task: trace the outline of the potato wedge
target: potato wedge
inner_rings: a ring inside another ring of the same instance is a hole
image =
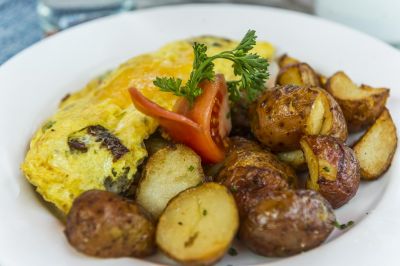
[[[389,95],[389,89],[385,88],[375,88],[365,85],[357,86],[344,72],[340,71],[329,78],[326,85],[327,91],[334,97],[341,107],[347,123],[350,132],[358,132],[366,128],[372,124],[382,112],[385,107],[386,102]]]
[[[283,54],[282,56],[278,58],[278,64],[280,68],[283,68],[287,66],[296,64],[301,63],[298,59],[291,57],[287,54]]]
[[[384,109],[382,113],[372,126],[367,131],[354,146],[354,151],[360,164],[362,180],[373,180],[379,178],[389,167],[391,163],[397,147],[397,136],[396,127],[392,119],[388,110]]]
[[[307,180],[307,188],[320,192],[331,204],[333,208],[338,208],[348,202],[356,193],[358,189],[360,181],[360,167],[353,150],[348,147],[339,139],[329,136],[303,136],[300,142],[305,158],[306,158],[310,174]]]
[[[287,164],[297,171],[302,171],[307,169],[307,164],[305,159],[304,154],[301,150],[293,150],[295,151],[283,152],[277,154],[278,159]]]
[[[312,86],[319,87],[320,85],[319,78],[315,71],[306,63],[299,63],[295,64],[290,64],[280,69],[279,73],[277,77],[277,85],[289,85],[308,86]]]
[[[177,261],[185,265],[209,265],[219,260],[225,253],[229,247],[238,229],[239,223],[238,211],[233,197],[226,187],[216,183],[206,183],[200,186],[188,189],[172,199],[161,216],[156,231],[156,242],[161,250],[168,256]]]
[[[175,196],[180,192],[188,188],[195,186],[204,181],[204,174],[202,169],[200,157],[193,151],[189,148],[181,144],[173,145],[161,149],[154,153],[149,159],[145,167],[137,188],[136,197],[138,203],[151,213],[154,218],[158,218],[171,198]]]

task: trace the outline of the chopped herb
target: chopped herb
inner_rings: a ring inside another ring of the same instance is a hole
[[[237,186],[233,185],[235,186],[231,186],[230,189],[232,193],[236,193],[238,190]]]
[[[269,65],[267,60],[256,54],[248,53],[256,43],[256,36],[254,30],[249,30],[237,47],[230,51],[224,51],[209,57],[207,54],[207,45],[195,42],[193,45],[194,55],[193,68],[188,81],[184,86],[180,78],[167,77],[157,77],[153,82],[155,86],[159,87],[161,91],[174,93],[174,95],[184,97],[192,104],[197,97],[202,94],[202,89],[198,86],[201,81],[206,80],[214,81],[215,75],[213,61],[217,59],[225,59],[233,62],[233,68],[235,76],[240,76],[241,79],[227,82],[228,88],[229,96],[232,101],[238,101],[241,97],[243,91],[250,101],[254,100],[259,93],[264,89],[264,85],[269,76],[268,69]]]
[[[179,220],[178,225],[182,225],[184,224],[180,221]]]
[[[324,169],[323,170],[326,172],[330,172],[330,169],[326,166],[322,168]]]
[[[112,175],[115,177],[117,176],[117,172],[113,167],[111,170]]]
[[[104,179],[103,184],[106,190],[118,194],[126,192],[130,187],[133,181],[133,179],[128,177],[128,175],[130,171],[130,167],[123,167],[121,172],[117,176],[113,178],[110,176],[108,176]],[[113,168],[112,171],[113,173]]]
[[[354,221],[351,220],[344,224],[340,224],[336,219],[333,223],[333,225],[337,228],[341,230],[343,230],[347,229],[353,225],[354,225]]]
[[[192,165],[190,165],[188,168],[189,171],[191,172],[196,168]]]
[[[186,248],[192,246],[194,242],[198,236],[198,232],[196,232],[191,236],[190,236],[188,240],[184,243],[184,247]]]
[[[202,214],[204,215],[202,216],[206,216],[208,212],[206,209],[204,209]]]
[[[232,247],[228,250],[228,254],[232,256],[234,256],[238,255],[238,253],[236,249]]]
[[[51,121],[51,120],[47,122],[42,126],[42,131],[43,133],[47,130],[53,127],[53,125],[57,122],[55,121]]]

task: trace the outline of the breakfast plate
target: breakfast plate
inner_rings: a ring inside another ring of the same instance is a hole
[[[249,29],[256,29],[259,40],[267,40],[276,46],[278,55],[286,52],[309,63],[328,77],[338,70],[343,70],[357,82],[391,88],[388,108],[396,124],[400,126],[400,92],[396,89],[400,83],[400,53],[386,44],[361,33],[337,24],[303,14],[266,7],[228,4],[200,5],[187,5],[163,7],[132,12],[96,20],[70,29],[43,40],[15,56],[0,67],[0,124],[0,209],[2,213],[0,221],[0,266],[38,265],[97,265],[174,265],[173,261],[159,254],[142,260],[133,258],[113,259],[101,259],[86,256],[77,252],[69,245],[64,235],[64,226],[51,212],[24,177],[20,169],[31,137],[39,125],[54,112],[61,97],[84,86],[91,78],[117,66],[133,56],[152,51],[171,41],[201,35],[215,35],[238,39]],[[400,162],[396,154],[392,165],[382,178],[371,182],[362,182],[357,194],[349,203],[334,212],[340,222],[354,221],[354,225],[346,231],[335,230],[324,244],[310,251],[286,258],[267,258],[254,254],[238,243],[233,243],[238,254],[227,255],[216,265],[394,265],[398,259],[398,248],[400,244],[400,181],[395,175],[400,171]]]

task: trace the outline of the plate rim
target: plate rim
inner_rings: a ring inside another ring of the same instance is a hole
[[[138,13],[142,14],[151,13],[157,11],[176,8],[178,6],[183,6],[187,8],[194,8],[200,6],[205,7],[209,7],[217,5],[220,6],[227,6],[232,7],[243,6],[246,8],[260,8],[260,6],[249,5],[245,4],[229,4],[225,3],[211,4],[196,3],[198,4],[191,4],[167,6],[163,6],[139,10],[121,14],[116,14],[111,16],[98,19],[82,24],[76,26],[40,41],[26,48],[3,63],[0,67],[0,82],[2,79],[2,72],[17,60],[34,49],[38,46],[43,45],[43,43],[48,43],[63,37],[63,36],[71,34],[71,32],[78,31],[83,27],[89,27],[93,24],[96,24],[100,21],[112,20],[116,17],[125,16],[131,16]],[[400,52],[393,47],[381,41],[362,32],[355,30],[343,25],[320,18],[314,17],[310,15],[288,10],[283,10],[279,8],[265,7],[261,7],[264,9],[269,9],[275,12],[289,13],[289,15],[301,16],[324,21],[335,26],[338,26],[351,31],[361,34],[370,39],[383,45],[392,50],[391,52],[396,52],[400,58]],[[280,262],[286,262],[293,259],[297,259],[301,255],[308,255],[321,249],[340,241],[343,237],[339,238],[313,250],[307,252],[307,254],[302,254],[287,258],[281,261],[273,262],[270,264],[277,265],[281,265]],[[386,192],[376,206],[382,205],[385,197],[387,197]],[[362,224],[369,220],[373,216],[370,216],[363,219]],[[351,230],[345,234],[355,234],[354,230]],[[387,183],[393,183],[393,177]],[[396,162],[399,163],[399,158],[395,157]],[[396,95],[398,96],[400,92],[396,91]],[[266,264],[256,264],[261,266]],[[143,262],[148,263],[148,260]],[[389,188],[387,186],[385,190]],[[396,242],[400,244],[400,241]],[[136,260],[132,261],[136,263]]]

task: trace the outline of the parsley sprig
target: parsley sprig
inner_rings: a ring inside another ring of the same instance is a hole
[[[254,30],[249,30],[236,48],[230,51],[224,51],[218,54],[211,56],[207,56],[207,46],[203,44],[195,42],[193,46],[194,52],[194,57],[193,68],[188,81],[184,86],[180,78],[167,77],[157,77],[153,82],[155,86],[159,87],[161,91],[170,92],[177,96],[185,97],[191,105],[197,97],[202,94],[202,89],[198,86],[201,81],[206,80],[214,80],[215,74],[213,61],[216,59],[225,59],[233,62],[233,68],[235,76],[240,76],[240,79],[227,82],[230,100],[235,101],[240,100],[242,92],[247,96],[250,101],[254,100],[260,91],[264,90],[264,85],[269,76],[268,69],[268,61],[257,54],[248,53],[256,43],[256,36]]]

